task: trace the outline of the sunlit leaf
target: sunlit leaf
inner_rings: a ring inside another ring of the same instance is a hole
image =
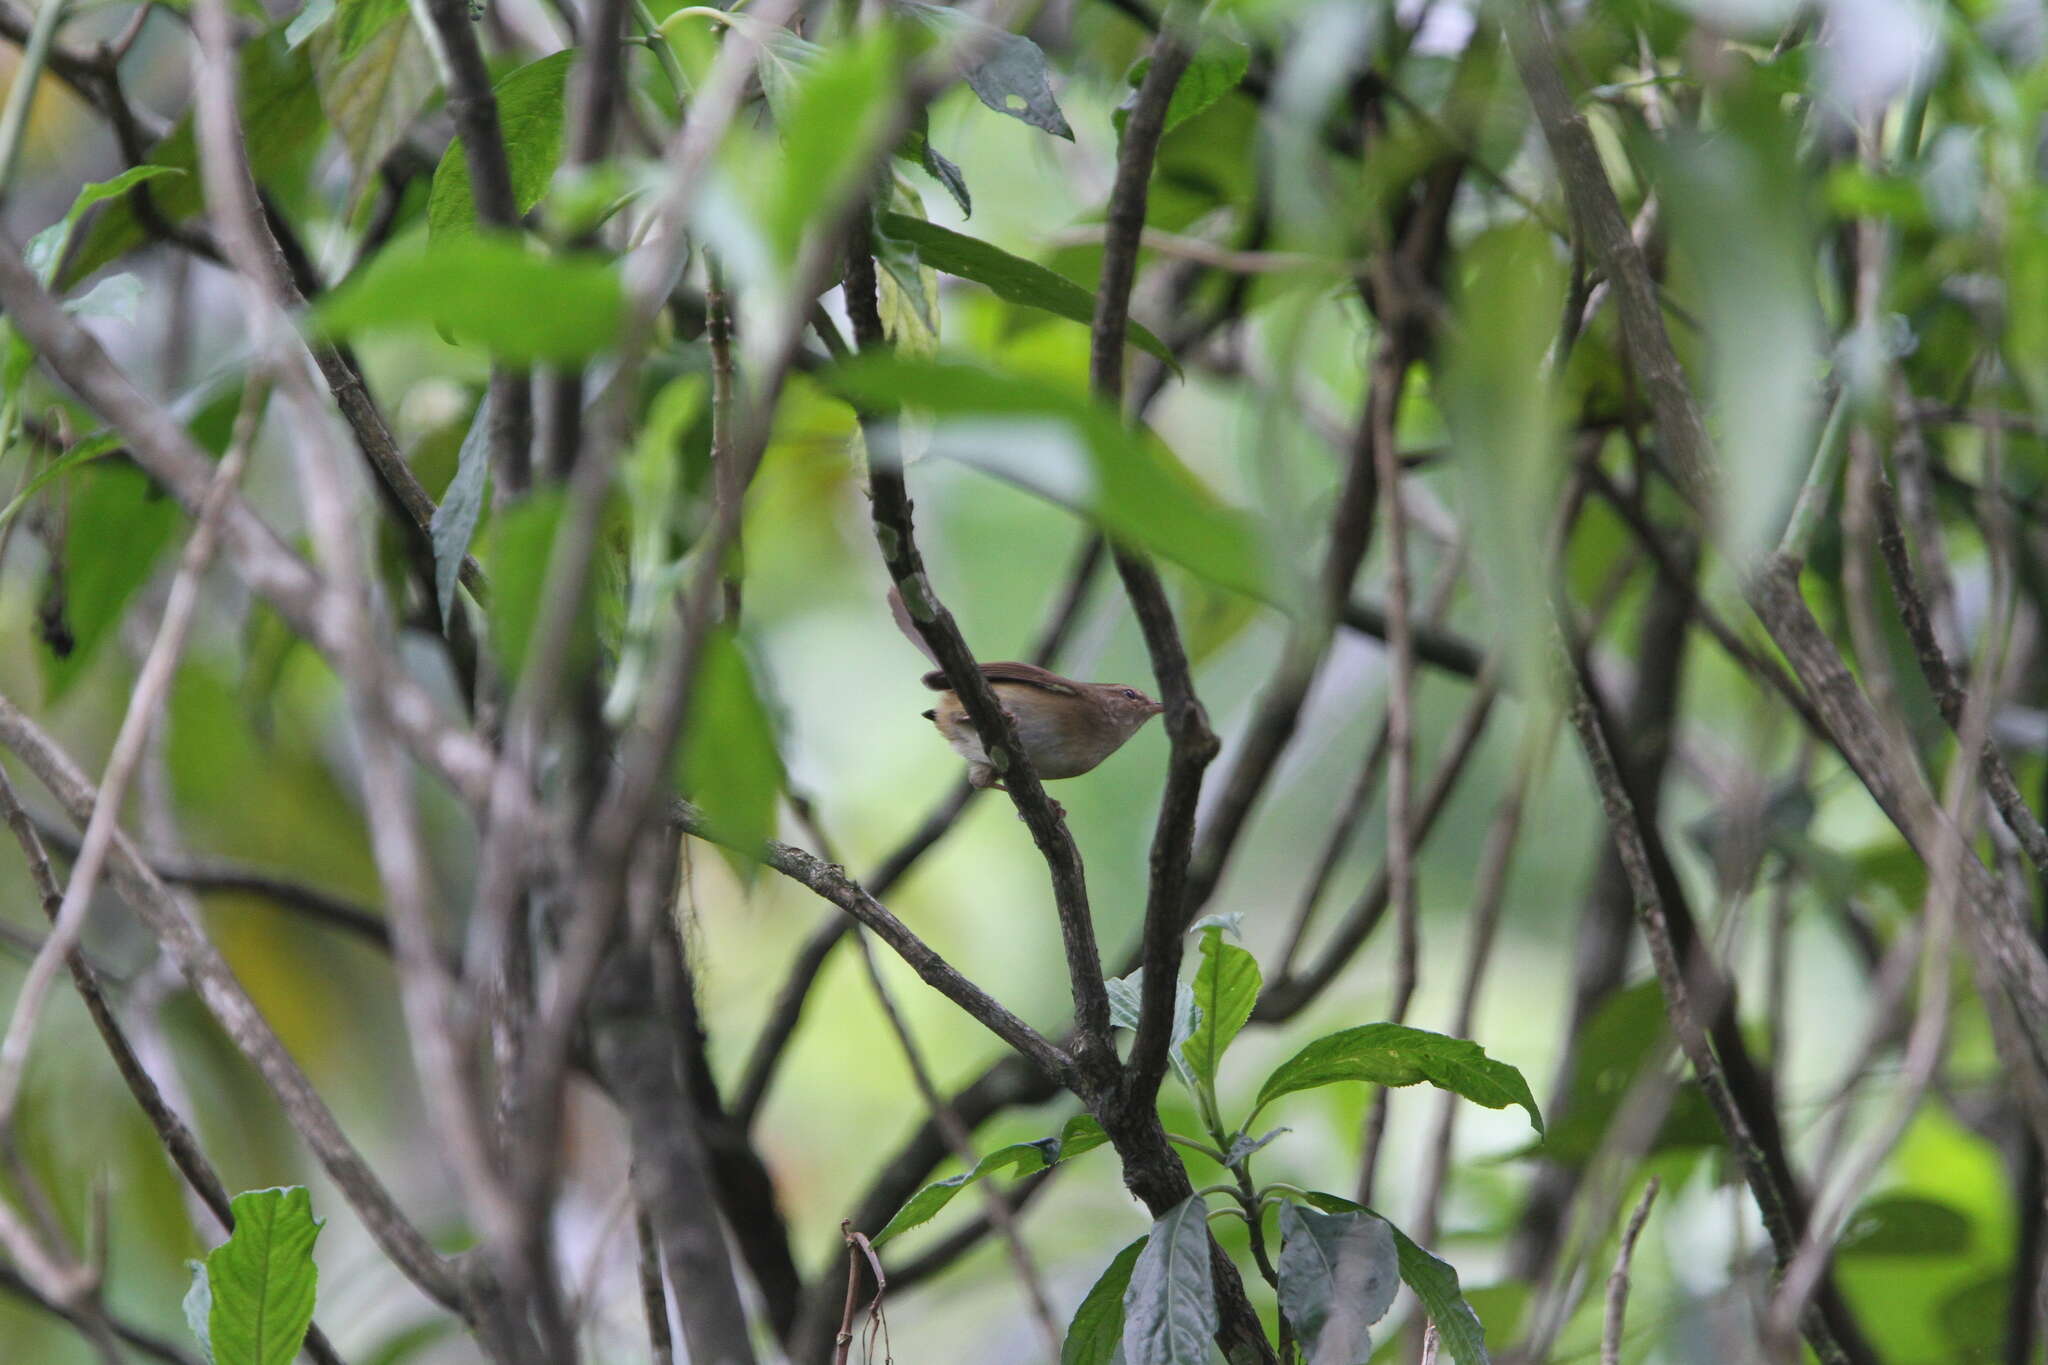
[[[1216,103],[1241,83],[1249,70],[1250,48],[1238,39],[1225,33],[1206,31],[1170,97],[1162,131],[1168,133]],[[1117,134],[1121,137],[1138,88],[1150,67],[1149,55],[1133,65],[1126,78],[1134,94],[1113,112],[1112,118]]]

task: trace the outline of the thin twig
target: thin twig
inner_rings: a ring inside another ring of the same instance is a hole
[[[1652,1175],[1623,1232],[1613,1270],[1608,1277],[1601,1351],[1601,1365],[1619,1365],[1626,1308],[1630,1287],[1630,1269],[1636,1244],[1661,1186],[1660,1178]]]

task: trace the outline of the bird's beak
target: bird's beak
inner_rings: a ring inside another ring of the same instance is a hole
[[[1162,714],[1166,708],[1162,702],[1156,701],[1149,701],[1148,706],[1147,716]]]

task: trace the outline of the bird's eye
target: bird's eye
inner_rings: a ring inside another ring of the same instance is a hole
[[[1122,694],[1126,699],[1137,700],[1140,694],[1134,689],[1126,688],[1122,690]]]

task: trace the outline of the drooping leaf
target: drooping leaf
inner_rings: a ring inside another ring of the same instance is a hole
[[[313,1311],[318,1276],[311,1252],[325,1220],[314,1219],[305,1187],[244,1192],[231,1202],[236,1227],[230,1238],[206,1257],[206,1274],[212,1301],[208,1320],[212,1359],[216,1365],[290,1365],[304,1339]]]
[[[1210,1259],[1206,1201],[1199,1195],[1192,1195],[1156,1220],[1134,1265],[1124,1297],[1123,1351],[1128,1365],[1207,1365],[1212,1339],[1219,1324]]]
[[[1421,1303],[1426,1314],[1437,1327],[1442,1347],[1456,1365],[1490,1365],[1483,1326],[1464,1297],[1455,1269],[1418,1246],[1397,1227],[1383,1219],[1394,1242],[1400,1276]],[[1363,1206],[1342,1197],[1321,1192],[1309,1192],[1306,1201],[1327,1214],[1355,1213],[1381,1217]]]
[[[784,781],[772,718],[760,695],[746,657],[730,630],[718,629],[708,636],[698,671],[687,728],[680,747],[677,778],[682,793],[702,808],[716,837],[731,846],[743,875],[750,875],[757,849],[773,834],[776,802]]]
[[[1073,132],[1060,110],[1050,86],[1046,55],[1031,39],[997,28],[958,10],[914,0],[899,0],[899,7],[948,40],[961,44],[968,54],[960,69],[964,78],[984,105],[1072,142]]]
[[[71,643],[70,651],[62,656],[40,649],[47,699],[54,701],[69,690],[93,659],[100,645],[112,636],[136,592],[147,582],[181,517],[176,502],[161,493],[141,471],[124,463],[106,462],[85,468],[70,496],[62,554],[63,608]]]
[[[1524,1078],[1515,1067],[1488,1057],[1477,1043],[1395,1024],[1375,1023],[1344,1030],[1312,1042],[1275,1070],[1262,1087],[1253,1113],[1285,1094],[1343,1081],[1362,1081],[1388,1086],[1404,1086],[1427,1082],[1489,1108],[1524,1107],[1537,1131],[1542,1133],[1542,1119]]]
[[[1123,1300],[1138,1259],[1150,1240],[1142,1236],[1123,1248],[1107,1267],[1075,1311],[1062,1345],[1060,1365],[1109,1365],[1117,1358],[1124,1330]]]
[[[965,1186],[1005,1170],[1026,1176],[1104,1145],[1108,1138],[1092,1116],[1081,1114],[1069,1119],[1057,1137],[1010,1145],[984,1156],[970,1171],[927,1184],[911,1197],[871,1240],[876,1247],[938,1215]]]
[[[1260,536],[1246,516],[1220,503],[1160,442],[1129,430],[1112,412],[1043,380],[949,363],[920,364],[898,357],[864,356],[835,367],[823,381],[847,400],[876,411],[910,403],[938,419],[930,450],[970,464],[1094,517],[1103,527],[1227,588],[1269,601],[1274,592]],[[895,458],[878,441],[873,458]]]
[[[941,272],[981,283],[1007,301],[1048,312],[1089,326],[1094,319],[1095,297],[1091,292],[1049,268],[1013,255],[976,238],[904,214],[881,214],[880,225],[885,235],[911,244],[924,264]],[[1144,325],[1133,321],[1128,324],[1129,343],[1179,369],[1170,349]]]
[[[939,153],[930,140],[927,110],[919,108],[914,123],[897,152],[898,156],[916,163],[943,186],[959,207],[963,217],[972,217],[972,199],[963,174],[958,166]]]
[[[321,27],[309,47],[320,101],[348,152],[353,172],[347,199],[355,201],[391,151],[401,142],[416,115],[436,88],[437,77],[423,38],[410,18],[407,0],[340,0],[331,21]]]
[[[241,44],[238,63],[238,107],[250,167],[259,186],[266,186],[293,166],[324,131],[324,120],[307,52],[287,50],[281,29]],[[189,115],[147,154],[148,164],[184,173],[147,185],[156,212],[167,222],[179,223],[201,210],[203,200],[192,120]],[[144,242],[148,237],[133,209],[130,196],[107,207],[93,222],[61,280],[67,286]]]
[[[456,471],[443,493],[429,526],[435,564],[437,602],[444,629],[451,618],[457,582],[484,505],[489,473],[489,432],[491,405],[488,392],[477,407],[458,453]]]
[[[1287,1202],[1279,1209],[1282,1244],[1278,1265],[1280,1308],[1294,1327],[1308,1365],[1364,1365],[1371,1352],[1370,1328],[1386,1314],[1400,1282],[1397,1251],[1389,1225],[1375,1215],[1363,1212],[1326,1214]]]
[[[1263,980],[1254,955],[1243,948],[1224,942],[1222,928],[1213,926],[1203,931],[1200,947],[1202,962],[1196,974],[1192,993],[1198,1020],[1181,1048],[1189,1069],[1200,1079],[1213,1085],[1222,1055],[1252,1013]]]
[[[625,310],[624,291],[613,263],[590,254],[538,255],[513,239],[476,234],[413,253],[386,252],[322,300],[309,315],[312,327],[326,336],[347,336],[383,330],[433,328],[508,361],[577,362],[608,348],[616,338]]]
[[[516,207],[522,215],[531,210],[546,192],[562,157],[565,86],[576,52],[566,49],[520,67],[496,83],[494,89]],[[429,196],[427,213],[429,241],[438,242],[476,232],[478,227],[464,144],[459,137],[448,145],[436,170]]]

